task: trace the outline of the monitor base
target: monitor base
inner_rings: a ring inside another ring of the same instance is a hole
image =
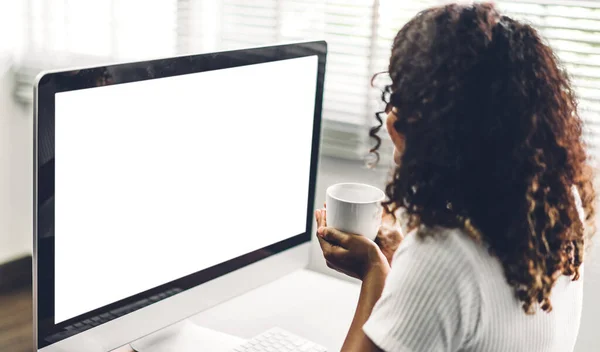
[[[228,352],[245,341],[244,339],[217,331],[204,328],[195,324],[189,320],[185,320],[172,326],[168,327],[137,340],[129,345],[137,352],[200,352],[206,351],[215,352]]]

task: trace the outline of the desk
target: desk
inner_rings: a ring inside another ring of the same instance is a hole
[[[112,351],[113,352],[136,352],[128,346],[123,346],[125,347],[122,347]]]
[[[330,351],[339,351],[351,323],[361,288],[358,284],[336,278],[306,269],[291,273],[280,279],[251,291],[191,317],[189,321],[202,327],[248,339],[274,326],[280,327],[300,336],[324,346]],[[112,352],[132,352],[132,348],[124,347]]]

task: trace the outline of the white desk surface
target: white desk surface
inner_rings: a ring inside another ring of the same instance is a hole
[[[332,352],[340,350],[352,320],[360,292],[360,286],[356,283],[343,280],[307,269],[303,269],[291,273],[277,280],[200,313],[187,320],[198,326],[246,339],[248,339],[265,331],[272,327],[281,327],[299,336],[320,344]],[[112,352],[131,352],[132,348],[125,346]]]
[[[359,296],[360,288],[357,284],[305,269],[294,272],[278,280],[258,288],[194,316],[190,320],[197,325],[247,339],[259,334],[275,326],[285,329],[297,335],[322,345],[330,351],[339,351],[351,323]]]

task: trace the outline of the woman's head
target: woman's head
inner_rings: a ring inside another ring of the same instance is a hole
[[[386,189],[389,200],[384,204],[392,212],[401,207],[408,218],[409,227],[426,229],[437,226],[465,229],[475,240],[483,240],[501,261],[508,281],[528,312],[538,302],[544,310],[551,310],[550,290],[559,275],[570,275],[577,280],[583,256],[584,228],[579,218],[572,191],[574,185],[581,195],[587,222],[591,224],[594,213],[594,193],[591,173],[582,141],[582,124],[577,112],[576,101],[568,78],[558,65],[556,57],[531,26],[501,15],[489,4],[449,5],[423,11],[404,26],[394,39],[389,66],[391,84],[385,88],[384,97],[389,108],[387,126],[396,147],[399,165]],[[373,137],[381,126],[372,130]]]

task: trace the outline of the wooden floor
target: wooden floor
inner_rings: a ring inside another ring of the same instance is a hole
[[[0,351],[5,352],[29,352],[33,351],[32,318],[32,307],[31,288],[25,288],[17,291],[5,293],[0,293]]]

